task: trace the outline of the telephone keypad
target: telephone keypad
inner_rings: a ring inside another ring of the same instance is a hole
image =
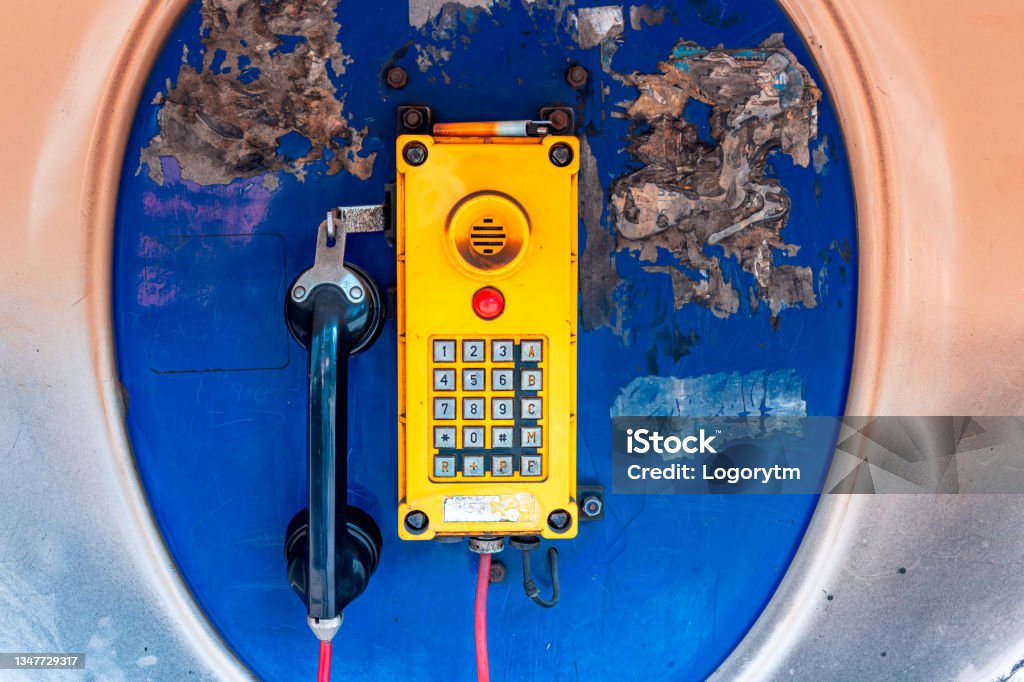
[[[433,362],[428,370],[432,373],[432,436],[433,478],[461,480],[465,479],[505,481],[516,478],[541,479],[546,475],[544,433],[547,422],[544,413],[545,404],[546,340],[539,338],[467,338],[447,337],[431,340]]]

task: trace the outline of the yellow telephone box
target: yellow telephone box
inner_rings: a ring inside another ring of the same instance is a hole
[[[441,536],[538,535],[549,538],[574,538],[577,525],[576,484],[577,270],[577,213],[578,141],[571,136],[451,138],[403,134],[397,141],[396,233],[398,266],[399,438],[399,535],[411,541]]]

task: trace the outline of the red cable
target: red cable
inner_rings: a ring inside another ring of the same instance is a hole
[[[320,645],[318,669],[318,673],[317,678],[318,682],[330,682],[330,677],[331,655],[332,648],[331,641],[321,640]]]
[[[475,641],[477,668],[477,682],[490,682],[487,645],[486,614],[486,606],[491,560],[491,554],[480,554],[476,591],[475,608]]]

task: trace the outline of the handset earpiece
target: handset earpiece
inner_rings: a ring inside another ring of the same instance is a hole
[[[347,504],[347,377],[348,357],[367,348],[379,335],[385,317],[383,300],[379,286],[367,272],[344,261],[346,211],[362,211],[380,207],[333,210],[319,227],[315,263],[295,280],[290,288],[286,304],[286,319],[293,336],[309,350],[309,416],[308,421],[309,507],[299,512],[290,522],[286,533],[285,550],[289,582],[307,607],[307,620],[319,640],[330,641],[340,625],[342,609],[364,591],[368,581],[376,569],[383,542],[378,526],[366,512]]]

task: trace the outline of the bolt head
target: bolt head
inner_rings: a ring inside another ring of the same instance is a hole
[[[404,127],[411,130],[418,129],[423,123],[423,116],[422,112],[416,109],[408,109],[403,113],[402,120]]]
[[[583,499],[581,507],[584,514],[590,518],[594,518],[600,515],[603,509],[603,502],[599,497],[593,496],[589,496]]]
[[[555,109],[548,117],[554,131],[559,132],[565,130],[569,124],[569,115],[563,110],[559,109]]]
[[[571,524],[571,516],[567,511],[559,509],[561,510],[556,510],[549,515],[548,522],[549,527],[556,532],[563,532],[569,528]]]
[[[414,166],[422,165],[427,160],[427,148],[418,142],[410,142],[403,148],[403,157],[408,164]]]
[[[573,88],[580,88],[588,82],[589,75],[586,69],[579,65],[573,65],[566,71],[566,80]]]
[[[551,161],[555,166],[562,167],[568,166],[573,161],[573,151],[571,147],[564,143],[559,143],[552,146],[549,152],[549,157]]]
[[[306,291],[305,287],[301,286],[296,286],[292,291],[292,295],[294,299],[299,300],[303,299],[306,295]]]
[[[364,292],[362,288],[358,286],[354,286],[349,289],[348,296],[351,301],[356,302],[361,301],[364,297]]]
[[[427,527],[429,520],[426,514],[421,511],[410,511],[405,518],[405,525],[408,530],[415,533],[421,532]]]
[[[405,87],[408,82],[408,74],[403,68],[396,66],[389,68],[386,74],[386,81],[389,86],[394,89],[400,89]]]

